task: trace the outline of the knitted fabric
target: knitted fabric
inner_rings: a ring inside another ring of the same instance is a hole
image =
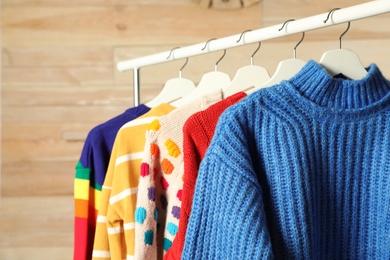
[[[149,123],[159,116],[166,115],[175,108],[167,104],[163,104],[151,109],[148,113],[124,125],[118,132],[116,137],[107,172],[102,191],[100,208],[98,213],[97,222],[93,252],[93,259],[122,259],[131,258],[134,253],[134,214],[136,199],[136,193],[139,177],[139,171],[143,154],[143,149],[145,142],[145,132]]]
[[[291,79],[276,86],[259,90],[225,111],[218,123],[214,137],[201,165],[196,185],[193,204],[186,235],[182,259],[382,259],[390,259],[390,82],[385,79],[375,64],[367,68],[368,74],[364,79],[356,81],[330,77],[320,65],[310,60],[299,73]]]
[[[181,205],[181,196],[183,184],[183,175],[184,171],[183,158],[183,135],[182,128],[186,120],[194,113],[203,110],[222,99],[222,95],[221,90],[211,94],[174,111],[170,114],[160,118],[151,123],[148,128],[141,171],[135,216],[136,224],[135,228],[136,240],[135,259],[162,259],[164,254],[170,247],[178,229]]]
[[[94,127],[88,134],[82,150],[80,158],[77,164],[74,182],[74,204],[75,208],[74,213],[74,260],[82,260],[91,259],[95,233],[97,213],[99,208],[101,191],[108,166],[109,161],[116,134],[120,128],[126,123],[148,112],[151,109],[142,104],[127,110],[123,113],[111,119],[106,122]]]
[[[166,253],[164,257],[165,260],[171,259],[180,260],[184,244],[185,235],[190,214],[195,184],[200,163],[204,156],[209,146],[214,133],[217,122],[220,116],[227,108],[236,103],[247,95],[243,92],[239,92],[211,106],[205,110],[194,114],[185,122],[183,129],[183,149],[184,173],[184,181],[182,195],[182,200],[178,232],[175,237],[171,248]]]

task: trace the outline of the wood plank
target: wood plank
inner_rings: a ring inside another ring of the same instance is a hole
[[[25,246],[21,247],[17,246],[5,248],[0,248],[0,258],[3,259],[21,260],[30,259],[42,259],[42,255],[43,256],[48,259],[64,260],[68,260],[73,258],[73,246],[67,246],[69,247],[62,246],[54,247],[50,247],[42,245],[37,246],[39,247]]]
[[[260,4],[258,3],[263,4],[261,3],[262,1],[260,0],[242,0],[243,4],[244,7],[248,7],[256,4]]]
[[[42,197],[2,197],[2,209],[0,226],[2,237],[0,244],[1,247],[37,247],[41,246],[48,247],[64,247],[73,246],[73,196],[44,196]]]
[[[76,0],[2,0],[1,2],[2,6],[52,6],[109,6],[119,6],[123,5],[136,6],[140,4],[140,1],[116,0],[82,0],[84,1]],[[169,6],[188,5],[187,1],[177,0],[166,0],[163,2],[159,0],[142,0],[142,5],[146,5],[161,6],[159,5]]]
[[[75,47],[39,47],[35,48],[26,47],[20,48],[18,47],[2,48],[2,67],[9,67],[52,67],[88,67],[95,66],[99,67],[104,66],[113,66],[113,47],[97,47],[93,46],[87,47]]]
[[[195,2],[204,8],[209,8],[211,6],[212,0],[197,0],[193,1]]]
[[[64,136],[67,132],[78,131],[84,132],[85,136],[89,131],[93,127],[106,121],[113,117],[123,113],[124,109],[116,110],[111,107],[102,108],[101,112],[95,111],[84,119],[80,117],[81,108],[63,108],[61,113],[56,116],[57,120],[52,120],[54,119],[41,114],[45,110],[48,111],[59,110],[58,107],[51,107],[44,109],[39,107],[37,108],[28,109],[29,113],[34,117],[39,114],[43,117],[34,122],[28,119],[30,117],[26,114],[26,109],[22,108],[16,109],[26,117],[23,119],[17,119],[18,112],[12,111],[8,109],[3,109],[3,114],[13,115],[11,122],[3,121],[2,126],[3,130],[2,145],[3,150],[2,157],[3,161],[18,161],[22,160],[27,161],[31,160],[50,161],[58,160],[62,158],[69,159],[76,161],[81,153],[84,140],[64,140]],[[73,109],[74,114],[69,117],[68,124],[64,122],[65,116],[60,114]],[[109,110],[116,111],[110,114],[105,113]],[[59,127],[52,126],[57,123]],[[105,114],[107,116],[100,116]],[[77,122],[84,122],[81,124]]]
[[[366,0],[328,0],[324,1],[318,0],[276,0],[272,1],[263,1],[263,18],[266,20],[273,20],[284,21],[291,18],[295,18],[296,19],[316,15],[322,13],[328,12],[334,8],[344,8],[356,5],[367,2]]]
[[[64,123],[60,124],[53,122],[43,122],[39,123],[33,122],[13,121],[15,122],[7,122],[3,124],[2,135],[2,141],[23,140],[27,140],[31,141],[40,142],[46,140],[55,140],[57,141],[64,140],[63,135],[68,132],[88,132],[96,125],[93,123],[82,123],[84,122]],[[23,129],[28,129],[28,131],[20,131]]]
[[[50,140],[72,142],[84,142],[90,130],[111,118],[108,118],[103,121],[94,123],[89,122],[89,123],[78,122],[76,123],[63,123],[61,124],[49,122],[43,122],[38,124],[35,122],[7,122],[3,124],[2,135],[2,140],[5,141],[22,141],[42,142],[46,140]],[[19,131],[22,129],[28,129],[28,131]],[[78,138],[76,139],[72,139],[72,135]]]
[[[288,1],[290,0],[278,0],[274,1],[264,1],[263,6],[263,26],[269,26],[283,23],[287,20],[292,18],[297,19],[303,18],[327,12],[337,7],[342,8],[357,5],[368,1],[363,0],[345,0],[341,1],[333,0],[328,1],[312,0],[308,1],[298,0]],[[390,32],[387,28],[387,26],[390,22],[390,15],[388,14],[381,15],[351,22],[351,27],[345,37],[349,39],[362,39],[381,38],[385,39],[390,37]],[[334,38],[336,41],[340,34],[346,30],[346,24],[341,24],[343,25],[332,26],[328,28],[307,32],[307,36],[314,37],[309,39],[325,40]],[[284,37],[277,40],[283,41]],[[325,21],[326,16],[324,18]]]
[[[34,161],[48,161],[71,160],[77,162],[82,150],[83,142],[72,142],[60,141],[44,140],[39,142],[19,140],[17,141],[8,141],[2,140],[2,160],[5,162]]]
[[[44,86],[78,86],[98,84],[107,85],[113,85],[113,68],[110,66],[92,66],[90,67],[62,67],[64,68],[56,67],[35,68],[29,67],[5,67],[2,71],[3,76],[2,79],[3,84],[10,86],[29,86],[33,85],[35,86],[39,85]]]
[[[2,179],[1,194],[3,197],[32,196],[73,196],[73,188],[75,169],[77,162],[76,160],[59,160],[55,161],[25,161],[9,162],[3,159],[2,168]]]
[[[92,87],[72,88],[50,87],[44,88],[32,86],[33,87],[3,87],[2,92],[4,108],[14,106],[24,106],[28,107],[33,106],[73,106],[77,107],[92,106],[117,106],[129,108],[133,106],[133,83],[129,82],[127,86],[118,86],[104,87],[100,86]],[[149,84],[142,84],[141,95],[142,100],[149,100],[156,96],[160,92],[163,87],[162,82],[157,85]]]
[[[37,86],[22,87],[16,86],[3,86],[2,90],[3,106],[85,106],[106,106],[110,105],[117,106],[132,106],[132,86],[128,85],[128,86],[123,85],[119,86],[113,85],[102,85],[82,87],[51,87],[51,85],[47,87]]]
[[[206,8],[211,8],[223,10],[228,10],[242,8],[248,7],[254,4],[258,4],[261,0],[210,0],[206,1],[202,1],[198,4]]]
[[[240,0],[228,0],[230,1],[222,0],[212,0],[211,3],[210,7],[216,9],[226,10],[237,9],[242,7],[242,4]]]
[[[228,13],[214,10],[208,10],[198,6],[190,1],[185,5],[176,6],[160,4],[144,5],[139,2],[135,5],[111,6],[91,6],[82,8],[75,6],[60,7],[54,6],[6,6],[1,9],[3,23],[2,38],[4,47],[17,46],[96,46],[129,45],[143,45],[154,44],[157,38],[159,43],[164,44],[181,42],[187,44],[204,41],[213,37],[221,37],[237,33],[253,26],[261,26],[260,5],[234,11]],[[151,15],[153,13],[153,19],[145,19]]]
[[[4,123],[8,121],[13,122],[34,122],[38,124],[42,122],[63,123],[71,123],[80,122],[89,123],[103,122],[125,111],[130,106],[88,106],[82,107],[78,106],[55,106],[33,107],[16,106],[14,107],[4,107],[2,113]]]

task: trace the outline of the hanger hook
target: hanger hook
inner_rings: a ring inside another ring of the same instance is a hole
[[[221,58],[215,63],[215,71],[217,71],[219,62],[223,59],[226,53],[226,49],[225,49],[223,54]],[[205,50],[208,45],[212,40],[216,40],[218,38],[211,38],[213,39],[209,39],[206,43],[204,47],[203,49],[202,47],[202,51]]]
[[[205,45],[202,49],[202,51],[205,50],[208,45],[212,40],[216,40],[218,38],[212,38],[208,40]]]
[[[182,72],[183,68],[187,65],[188,61],[188,57],[187,56],[186,61],[182,67],[180,68],[179,73],[179,78],[182,78]],[[168,57],[167,58],[168,60],[171,56],[171,54],[174,60],[174,52],[175,50],[180,48],[181,47],[176,47],[172,49],[171,50]]]
[[[350,21],[348,21],[348,25],[346,30],[340,35],[339,40],[339,44],[340,50],[342,45],[342,40],[341,40],[343,36],[347,33],[350,27]],[[324,20],[324,23],[326,23],[329,19],[332,13],[337,10],[339,10],[342,8],[335,8],[331,10],[328,14],[326,20]]]
[[[251,56],[251,65],[254,65],[254,55],[257,53],[261,46],[261,40],[258,44],[258,46]]]
[[[302,37],[300,41],[298,42],[294,48],[294,58],[296,58],[296,50],[297,48],[301,43],[304,39],[305,35],[305,32],[302,32]]]
[[[188,62],[188,57],[186,57],[186,61],[182,66],[179,71],[179,78],[182,78],[182,71],[187,64]]]
[[[288,22],[295,21],[295,19],[290,19],[286,21],[285,21],[282,26],[279,30],[280,32]]]
[[[218,65],[220,61],[224,58],[226,53],[226,49],[224,49],[224,53],[223,54],[220,58],[215,64],[215,71],[219,70],[218,69]]]
[[[341,48],[342,45],[342,38],[348,31],[350,27],[350,21],[348,21],[348,25],[346,30],[340,35],[339,40],[339,44],[340,50],[342,47]]]
[[[326,19],[322,22],[326,23],[328,21],[332,13],[337,10],[340,10],[342,8],[335,8],[330,11],[329,12]]]
[[[176,47],[172,49],[171,50],[168,57],[167,58],[168,60],[171,56],[172,55],[173,59],[174,57],[175,56],[171,54],[175,54],[174,53],[174,50],[178,49],[181,47]]]
[[[245,33],[252,31],[253,30],[248,29],[250,30],[244,30],[246,31],[242,32],[238,40],[237,39],[237,43],[239,43],[243,37]]]

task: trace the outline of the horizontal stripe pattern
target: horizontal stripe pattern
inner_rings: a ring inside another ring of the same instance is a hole
[[[79,161],[76,167],[76,169],[75,178],[78,179],[90,180],[91,169],[89,168],[84,168],[81,163],[80,161]]]
[[[124,226],[124,230],[130,230],[135,229],[135,222],[131,222],[129,223],[125,223]]]
[[[77,199],[81,199],[88,200],[89,198],[89,180],[79,179],[75,179],[74,182],[74,198]]]
[[[88,200],[80,199],[75,199],[74,201],[74,205],[75,217],[83,218],[87,219],[88,217],[88,205],[89,201]]]
[[[133,121],[131,121],[122,126],[121,129],[128,128],[128,127],[132,127],[141,125],[148,124],[154,120],[158,118],[159,117],[154,116],[152,117],[139,118]]]
[[[118,234],[123,232],[123,228],[120,226],[116,227],[107,228],[107,230],[108,234],[113,235]]]
[[[143,152],[139,152],[137,153],[127,154],[119,157],[116,159],[116,163],[115,166],[117,166],[122,163],[129,161],[140,159],[144,158],[143,157]]]
[[[98,215],[97,218],[97,222],[100,223],[107,223],[107,217],[106,216]]]
[[[92,256],[96,258],[110,258],[111,256],[111,255],[109,251],[97,250],[93,250],[93,252]]]
[[[109,199],[109,201],[111,205],[114,204],[119,201],[125,198],[126,197],[136,193],[137,192],[137,188],[129,188],[113,196]]]

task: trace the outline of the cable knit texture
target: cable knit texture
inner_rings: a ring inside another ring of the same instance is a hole
[[[385,79],[375,64],[368,67],[368,76],[358,81],[330,77],[320,65],[310,60],[299,73],[290,80],[269,88],[261,89],[225,111],[219,120],[213,140],[200,167],[182,259],[382,259],[390,259],[390,82]]]
[[[181,195],[182,199],[179,224],[179,228],[171,248],[167,252],[164,257],[165,260],[180,260],[184,244],[185,235],[190,214],[196,180],[200,163],[204,156],[210,144],[212,138],[214,134],[217,123],[220,116],[227,108],[236,103],[247,95],[243,92],[239,92],[211,106],[205,110],[196,113],[189,118],[185,123],[183,127],[183,149],[184,173],[184,179],[183,190]]]
[[[222,94],[220,90],[187,105],[177,109],[171,113],[155,120],[150,124],[146,133],[146,139],[143,158],[141,168],[141,176],[139,182],[138,193],[135,216],[135,259],[162,259],[166,251],[170,248],[178,230],[181,207],[184,168],[183,161],[183,135],[182,128],[187,119],[196,112],[203,110],[222,99]]]

